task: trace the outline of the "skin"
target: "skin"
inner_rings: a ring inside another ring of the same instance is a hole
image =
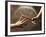
[[[42,11],[42,7],[36,17],[33,17],[32,19],[32,23],[35,24],[36,24],[34,20],[38,18],[39,18],[39,17],[42,13],[41,9]]]
[[[24,23],[28,20],[30,20],[25,18],[24,19],[20,21],[20,20],[22,17],[22,15],[19,20],[19,21],[15,22],[17,23],[11,24],[11,27],[15,26],[19,26]],[[41,14],[42,13],[41,9],[43,8],[41,8],[37,16],[32,18],[31,20],[37,19]],[[32,21],[33,24],[36,24],[35,21]],[[28,18],[29,18],[29,17],[28,16]],[[26,20],[25,21],[25,19],[26,19]]]
[[[28,20],[30,19],[25,18],[22,20],[20,19],[24,16],[21,16],[19,20],[19,21],[15,22],[17,23],[11,24],[11,27],[15,26],[19,26],[24,23]],[[20,21],[20,20],[21,20],[22,21]]]
[[[39,17],[42,13],[41,9],[42,11],[42,7],[36,17],[33,17],[32,20],[39,18]]]

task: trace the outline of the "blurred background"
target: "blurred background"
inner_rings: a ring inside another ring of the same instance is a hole
[[[11,27],[11,32],[19,32],[19,31],[38,31],[41,30],[41,26],[43,25],[41,24],[42,18],[41,17],[42,15],[40,15],[40,17],[38,19],[35,20],[36,24],[34,24],[31,22],[31,20],[29,20],[21,25],[19,26],[14,26],[14,27]],[[16,11],[20,7],[19,5],[11,5],[11,24],[16,23],[19,19],[20,18],[21,14],[19,13],[20,11],[23,12],[24,10],[21,9],[17,12],[17,14],[15,14],[16,13]],[[34,8],[37,14],[38,14],[41,8],[41,6],[32,6],[32,8]],[[30,14],[33,17],[33,15],[36,16],[35,13],[34,14],[32,10],[30,11],[27,10],[27,9],[25,9],[25,13],[27,13],[27,15]],[[30,13],[30,12],[32,12]],[[22,10],[22,11],[21,10]],[[31,14],[32,14],[32,15]]]

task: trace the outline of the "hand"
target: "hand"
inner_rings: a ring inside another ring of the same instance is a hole
[[[32,23],[35,24],[36,24],[35,20],[39,17],[33,17],[32,19]]]
[[[15,26],[19,26],[27,21],[29,19],[25,20],[27,18],[24,18],[21,22],[20,20],[13,24],[11,24],[11,27]]]
[[[39,17],[33,17],[32,20],[33,21],[37,19]]]

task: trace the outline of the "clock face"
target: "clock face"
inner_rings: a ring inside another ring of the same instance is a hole
[[[36,11],[37,9],[36,10],[37,7],[30,6],[20,5],[22,6],[16,5],[11,5],[11,24],[15,23],[19,20],[22,15],[24,15],[25,17],[25,15],[32,18],[32,17],[36,16],[38,12]],[[27,31],[38,30],[42,30],[40,29],[41,25],[39,24],[41,24],[40,20],[41,22],[41,17],[36,20],[33,20],[37,23],[35,24],[33,24],[31,20],[26,21],[26,22],[21,25],[17,27],[18,26],[11,27],[11,31],[13,32],[18,31]],[[39,7],[38,6],[39,9],[38,10],[41,8]],[[23,17],[22,19],[24,19]]]

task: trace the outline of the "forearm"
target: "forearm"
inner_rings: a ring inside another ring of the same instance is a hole
[[[37,16],[36,17],[38,18],[40,16],[42,12],[42,8],[41,8]]]
[[[14,24],[9,25],[12,27],[16,25]]]

